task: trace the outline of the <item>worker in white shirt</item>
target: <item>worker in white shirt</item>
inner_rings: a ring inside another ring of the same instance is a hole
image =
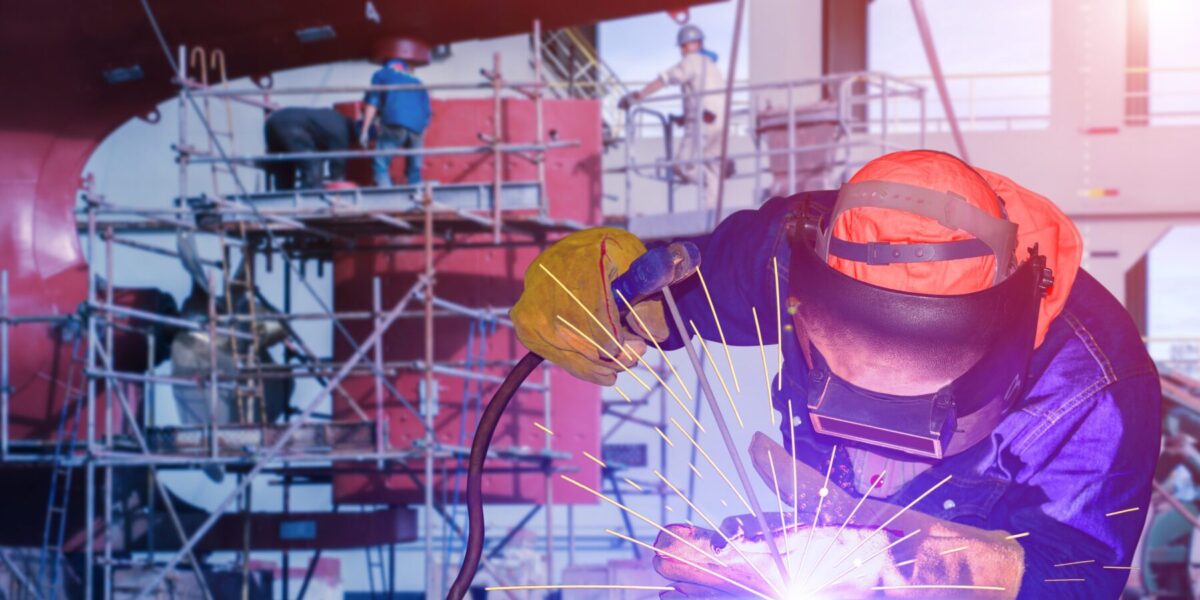
[[[703,47],[704,34],[696,25],[687,25],[678,30],[677,41],[682,57],[680,61],[665,71],[640,90],[629,93],[620,100],[619,107],[625,109],[668,85],[679,85],[684,97],[683,117],[684,133],[675,153],[675,174],[685,183],[694,183],[702,188],[706,209],[716,208],[718,188],[717,177],[722,170],[717,166],[724,112],[724,94],[725,80],[715,60],[715,56]],[[699,159],[706,159],[701,165]]]

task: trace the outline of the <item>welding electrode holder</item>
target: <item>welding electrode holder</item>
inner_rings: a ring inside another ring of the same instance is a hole
[[[514,367],[494,394],[481,416],[473,440],[469,459],[467,484],[468,536],[462,566],[447,595],[449,600],[462,600],[468,593],[481,559],[484,542],[484,519],[482,493],[482,476],[485,459],[493,436],[503,412],[525,380],[545,359],[530,351]],[[698,248],[690,242],[677,242],[652,248],[634,261],[626,272],[612,282],[613,295],[622,294],[631,306],[692,275],[700,265],[700,253]],[[622,317],[627,311],[626,303],[617,303]]]

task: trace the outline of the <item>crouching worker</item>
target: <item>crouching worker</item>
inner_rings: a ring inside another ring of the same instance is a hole
[[[326,152],[349,150],[355,138],[355,127],[352,120],[331,108],[288,107],[274,111],[267,118],[264,128],[267,153]],[[346,179],[346,158],[324,159],[299,158],[294,160],[265,161],[264,166],[275,190],[310,189],[320,188],[325,181],[341,181]],[[327,162],[328,174],[324,173]]]
[[[1160,440],[1160,390],[1156,371],[1125,308],[1081,267],[1082,239],[1072,222],[1050,201],[1005,177],[935,151],[908,151],[883,156],[864,166],[842,189],[773,199],[758,209],[733,214],[708,235],[693,239],[702,254],[702,271],[729,344],[751,345],[781,343],[784,362],[771,389],[782,443],[760,433],[747,451],[753,465],[794,509],[764,533],[746,517],[711,529],[671,524],[657,542],[656,566],[680,594],[805,597],[1119,598],[1144,520]],[[582,379],[611,386],[622,368],[557,319],[560,315],[616,357],[643,352],[651,335],[665,348],[679,348],[694,332],[670,328],[659,299],[635,307],[646,326],[620,318],[609,285],[645,249],[641,241],[620,229],[595,229],[572,234],[543,252],[526,274],[524,292],[511,314],[523,344]],[[708,341],[723,339],[700,283],[693,277],[672,287],[684,323]],[[546,269],[578,295],[586,312],[546,274]],[[767,555],[766,535],[783,554],[782,566]],[[782,339],[776,339],[775,317],[781,320]],[[764,321],[757,329],[751,309]]]

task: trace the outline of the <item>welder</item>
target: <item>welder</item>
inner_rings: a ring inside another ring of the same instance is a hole
[[[355,126],[352,120],[331,108],[287,107],[272,112],[268,117],[264,126],[267,153],[322,152],[349,150],[355,138]],[[341,181],[345,179],[346,162],[344,158],[326,159],[303,159],[263,162],[275,190],[308,189],[318,188],[326,181]],[[324,172],[328,162],[328,175]]]
[[[867,497],[852,525],[880,526],[909,504],[913,506],[887,525],[891,538],[917,533],[891,549],[892,565],[863,582],[863,592],[914,597],[1047,598],[1118,598],[1144,521],[1160,436],[1158,375],[1127,312],[1081,265],[1083,242],[1075,226],[1052,202],[1007,178],[942,153],[922,150],[891,153],[867,163],[842,189],[772,199],[756,210],[734,213],[707,235],[690,240],[700,248],[703,274],[728,344],[759,345],[753,309],[765,344],[782,344],[782,369],[770,388],[783,443],[758,435],[748,452],[761,475],[771,454],[783,499],[806,512],[798,523],[808,528],[819,496],[823,498],[819,532],[838,527],[860,498]],[[608,284],[646,249],[635,235],[608,227],[575,233],[544,251],[527,272],[524,292],[511,314],[524,345],[584,380],[611,386],[622,368],[556,320],[560,314],[628,366],[652,335],[666,348],[679,348],[690,335],[669,325],[660,300],[650,299],[635,307],[645,326],[619,318]],[[694,277],[671,288],[685,323],[694,322],[701,338],[722,339],[701,283]],[[655,564],[684,594],[734,590],[692,565],[659,555]],[[554,273],[623,345],[620,349],[545,272]],[[714,539],[710,531],[672,525],[684,538]],[[804,498],[791,497],[793,454],[798,488]],[[910,586],[991,586],[983,591]],[[775,334],[776,288],[783,339]],[[815,549],[807,559],[810,570],[818,563]],[[882,581],[895,589],[870,591]],[[726,552],[726,562],[746,559]]]
[[[676,165],[673,170],[683,182],[703,185],[705,208],[715,208],[718,190],[717,175],[724,170],[717,167],[725,103],[724,98],[725,79],[716,61],[716,55],[704,47],[704,34],[697,25],[684,25],[677,33],[676,40],[682,58],[641,89],[630,93],[619,100],[619,107],[625,109],[669,85],[679,85],[684,98],[682,121],[684,133],[674,154]]]

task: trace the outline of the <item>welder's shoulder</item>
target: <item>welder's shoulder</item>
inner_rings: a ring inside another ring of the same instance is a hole
[[[1110,292],[1085,271],[1080,270],[1063,311],[1051,325],[1044,342],[1033,355],[1028,392],[1017,409],[1053,422],[1074,411],[1086,407],[1104,392],[1115,402],[1144,404],[1146,410],[1157,411],[1160,400],[1157,391],[1157,371],[1129,314]]]

